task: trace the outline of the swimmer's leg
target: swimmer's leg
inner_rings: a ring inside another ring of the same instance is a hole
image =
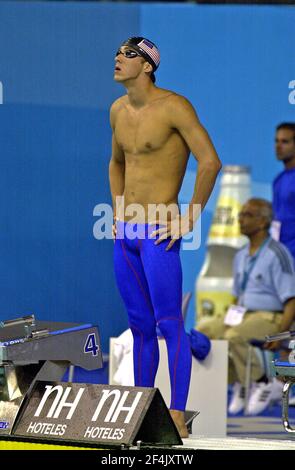
[[[187,437],[188,435],[184,420],[184,414],[189,388],[192,358],[189,340],[184,328],[184,324],[182,316],[182,271],[179,253],[180,245],[180,240],[177,241],[169,251],[165,250],[169,240],[163,242],[158,245],[154,245],[154,239],[149,239],[142,242],[141,256],[157,323],[158,326],[166,341],[168,354],[170,382],[171,388],[171,399],[170,408],[173,419],[179,430],[182,437]]]
[[[140,386],[153,387],[159,362],[159,353],[157,336],[156,331],[156,322],[147,283],[143,269],[139,251],[139,244],[140,240],[129,240],[115,239],[114,256],[115,273],[118,287],[127,310],[129,323],[134,339],[133,355],[134,361],[134,381],[136,386]]]

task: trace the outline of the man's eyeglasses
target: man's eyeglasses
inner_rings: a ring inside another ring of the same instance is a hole
[[[134,58],[140,56],[140,54],[134,50],[130,49],[126,49],[124,50],[118,49],[118,51],[116,53],[116,57],[121,54],[125,57],[128,58]]]

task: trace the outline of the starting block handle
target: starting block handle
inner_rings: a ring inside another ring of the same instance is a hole
[[[16,319],[1,321],[0,324],[0,328],[4,328],[12,326],[23,325],[29,325],[32,327],[36,326],[35,325],[35,318],[34,314],[26,316],[15,318]]]
[[[279,341],[291,338],[291,337],[295,337],[295,330],[290,330],[292,331],[281,332],[283,333],[278,333],[277,335],[267,336],[265,337],[265,341],[269,343],[270,342],[275,341]]]

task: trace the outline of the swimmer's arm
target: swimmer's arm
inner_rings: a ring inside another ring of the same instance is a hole
[[[190,202],[189,218],[193,224],[198,216],[198,211],[196,214],[192,211],[193,205],[200,205],[202,211],[205,206],[209,198],[214,186],[216,178],[221,168],[221,163],[211,140],[205,128],[202,126],[194,109],[188,100],[178,95],[175,95],[169,99],[169,114],[172,128],[176,129],[184,139],[198,163],[198,169],[194,188],[194,192]]]
[[[109,178],[113,205],[114,215],[115,218],[116,214],[116,204],[115,204],[117,196],[122,196],[124,192],[125,182],[125,158],[124,153],[122,149],[118,143],[115,136],[115,127],[116,113],[118,108],[116,101],[111,108],[110,116],[110,120],[113,133],[112,136],[112,153],[109,166]]]
[[[125,163],[124,154],[116,141],[114,134],[113,133],[112,140],[112,154],[111,159],[109,165],[109,179],[113,205],[114,215],[115,217],[116,209],[116,197],[122,196],[124,192],[125,182]]]

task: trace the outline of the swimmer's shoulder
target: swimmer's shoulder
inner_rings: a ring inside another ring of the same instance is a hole
[[[181,108],[193,108],[193,107],[190,101],[185,97],[184,96],[170,90],[164,89],[160,89],[159,87],[159,99],[162,99],[164,105],[164,102],[169,112],[176,110],[178,110]]]
[[[113,102],[110,108],[110,119],[112,126],[114,125],[116,118],[121,109],[122,109],[126,106],[127,100],[127,95],[124,95],[120,97]]]
[[[196,115],[196,111],[191,102],[184,96],[166,89],[167,93],[163,95],[163,107],[165,111],[170,118],[182,114],[189,116]]]
[[[128,99],[127,95],[124,95],[120,97],[113,102],[110,108],[110,113],[115,113],[121,109],[122,107],[126,106],[127,100]]]
[[[192,106],[191,102],[184,96],[177,93],[169,90],[164,90],[167,91],[167,103],[171,104],[169,105],[182,106]]]

